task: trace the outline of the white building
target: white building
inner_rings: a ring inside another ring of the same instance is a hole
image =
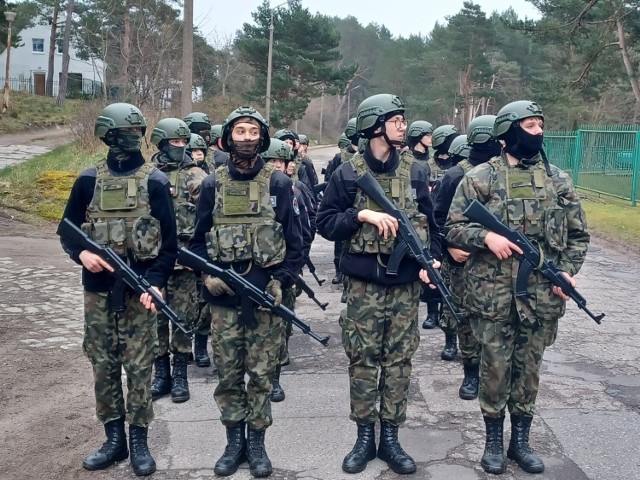
[[[10,57],[9,85],[12,90],[21,90],[45,96],[46,78],[48,63],[51,29],[50,25],[37,25],[23,30],[19,33],[22,40],[21,46],[11,48]],[[104,76],[104,63],[98,59],[82,60],[78,59],[74,47],[70,44],[70,54],[68,92],[100,95]],[[53,96],[57,96],[58,85],[62,68],[62,40],[58,40],[54,61],[54,87]],[[6,49],[0,55],[0,77],[4,85],[4,76],[6,69]]]

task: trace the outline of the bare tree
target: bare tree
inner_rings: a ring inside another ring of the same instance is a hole
[[[54,68],[55,53],[57,45],[57,32],[58,22],[59,4],[56,2],[53,6],[51,21],[51,29],[49,49],[48,65],[46,83],[46,95],[52,98],[53,94]]]
[[[67,93],[68,77],[70,58],[69,50],[72,24],[72,19],[74,8],[75,0],[68,0],[66,12],[65,27],[63,46],[63,59],[61,76],[57,101],[57,106],[63,106],[65,102]]]
[[[192,109],[193,70],[193,0],[184,0],[183,37],[182,68],[182,87],[181,110],[183,117],[189,114]]]

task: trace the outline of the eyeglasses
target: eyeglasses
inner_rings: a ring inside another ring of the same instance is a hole
[[[404,119],[389,119],[391,120],[387,120],[387,123],[393,122],[395,126],[397,129],[406,128],[407,126],[407,121]]]

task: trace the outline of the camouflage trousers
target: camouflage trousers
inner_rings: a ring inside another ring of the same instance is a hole
[[[283,320],[284,326],[284,333],[280,356],[280,365],[282,366],[289,365],[290,359],[288,349],[289,340],[293,332],[293,327],[292,323]],[[283,297],[282,304],[294,312],[296,299],[296,290],[289,288],[283,291]]]
[[[461,354],[464,363],[477,365],[480,361],[480,344],[475,337],[469,321],[469,315],[464,306],[463,301],[465,292],[464,273],[464,267],[455,265],[445,259],[442,263],[442,274],[445,282],[451,292],[452,304],[462,319],[461,323],[458,323],[453,315],[443,302],[443,310],[440,319],[440,326],[444,333],[448,335],[453,335],[457,334],[459,347]]]
[[[339,321],[342,328],[342,344],[350,361],[349,370],[351,415],[350,419],[359,423],[372,423],[380,419],[395,425],[402,424],[406,420],[407,399],[412,366],[411,359],[419,344],[418,309],[421,286],[419,282],[391,287],[387,287],[354,279],[348,277],[346,286],[347,296],[347,307],[342,313]],[[378,393],[380,394],[380,410],[375,406]],[[380,374],[380,385],[377,379]]]
[[[217,354],[217,344],[214,340],[216,337],[214,330],[214,326],[211,321],[210,305],[204,300],[202,298],[201,293],[199,295],[198,310],[199,308],[198,316],[195,327],[195,332],[200,335],[207,336],[211,335],[211,341],[214,360],[215,365],[215,357]],[[198,284],[197,291],[201,292],[202,286],[202,282],[198,278]]]
[[[482,350],[480,368],[479,400],[483,416],[499,417],[504,415],[506,406],[510,413],[530,416],[534,413],[539,384],[539,373],[545,348],[553,344],[556,339],[558,320],[531,320],[518,314],[514,303],[512,303],[509,317],[503,320],[494,321],[474,315],[470,319],[471,326],[481,345]]]
[[[199,312],[197,278],[193,271],[184,269],[174,271],[169,278],[165,290],[165,300],[183,322],[183,326],[188,330],[196,323]],[[158,342],[159,346],[158,355],[162,356],[168,353],[191,353],[191,340],[168,319],[164,314],[160,313],[158,317]]]
[[[217,352],[214,356],[219,381],[213,395],[221,413],[220,420],[226,426],[231,426],[243,420],[255,430],[263,430],[272,424],[270,397],[275,370],[280,360],[284,331],[283,320],[267,311],[254,308],[254,312],[258,325],[255,329],[246,328],[239,317],[240,309],[210,305],[211,314],[213,342],[217,342]],[[245,385],[245,374],[249,376]]]
[[[93,367],[97,419],[103,424],[126,416],[126,421],[130,424],[147,427],[154,417],[150,388],[153,362],[157,352],[157,340],[156,315],[145,309],[139,301],[139,296],[126,294],[125,304],[127,309],[121,314],[113,313],[109,307],[109,296],[106,292],[98,293],[84,291],[84,331],[83,350]],[[122,385],[122,371],[123,367],[127,377],[127,390],[126,409]]]

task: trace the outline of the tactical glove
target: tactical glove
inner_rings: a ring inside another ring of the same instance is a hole
[[[225,293],[230,296],[234,296],[235,294],[234,290],[229,287],[224,281],[219,278],[206,275],[204,278],[204,283],[209,292],[214,296],[220,296]]]
[[[270,294],[274,297],[274,306],[278,307],[281,303],[283,294],[282,291],[282,286],[280,281],[274,278],[272,278],[266,287],[266,292]]]

